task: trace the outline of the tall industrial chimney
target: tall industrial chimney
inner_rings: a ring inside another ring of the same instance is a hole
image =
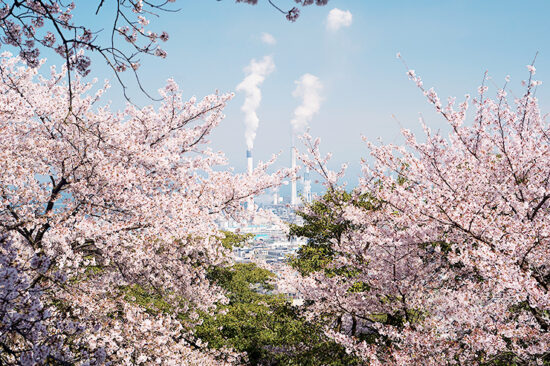
[[[251,149],[247,149],[246,153],[247,161],[247,172],[249,176],[251,176],[253,171],[253,164],[252,151]],[[247,203],[247,207],[248,211],[253,211],[254,207],[254,199],[252,196],[248,198]]]
[[[294,171],[296,168],[296,151],[294,145],[294,138],[292,139],[291,156],[291,168],[293,171],[291,179],[291,205],[295,206],[298,202],[297,201],[297,184],[296,180],[297,180],[296,174]]]
[[[253,167],[253,162],[252,153],[251,149],[247,149],[246,153],[247,161],[247,171],[249,175],[252,175]]]
[[[304,175],[304,180],[303,185],[304,183],[303,192],[303,202],[306,203],[311,203],[312,199],[311,194],[311,189],[310,170],[307,166]]]

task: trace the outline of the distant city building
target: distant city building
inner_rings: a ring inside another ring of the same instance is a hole
[[[267,222],[261,223],[249,223],[245,225],[229,221],[218,222],[220,229],[243,234],[253,234],[254,236],[244,247],[233,247],[234,262],[241,263],[264,262],[268,264],[276,275],[279,275],[279,271],[290,256],[295,254],[300,247],[306,243],[306,238],[289,238],[286,232],[279,226],[275,224]],[[288,205],[278,204],[272,204],[268,205],[262,204],[261,208],[274,214],[284,222],[299,224],[303,223],[303,219],[299,216],[295,214],[295,208]],[[300,305],[303,301],[299,293],[293,293],[285,292],[295,305]]]

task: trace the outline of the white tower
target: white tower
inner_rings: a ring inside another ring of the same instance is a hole
[[[296,180],[297,180],[296,174],[294,170],[296,169],[296,151],[294,145],[294,138],[292,142],[291,153],[291,168],[293,171],[291,178],[291,205],[295,206],[298,202],[297,201],[297,184]]]
[[[249,175],[252,175],[253,167],[252,149],[247,149],[246,153],[247,161],[247,171]]]
[[[273,189],[272,187],[273,197],[273,205],[278,205],[279,201],[279,198],[278,189],[279,188],[275,187]]]
[[[247,149],[246,153],[247,161],[247,172],[250,177],[252,175],[253,167],[252,149]],[[247,201],[247,208],[250,212],[254,210],[254,199],[253,197],[249,197]]]
[[[312,199],[311,192],[311,187],[310,172],[309,167],[306,167],[304,175],[303,198],[302,198],[304,203],[311,203]]]

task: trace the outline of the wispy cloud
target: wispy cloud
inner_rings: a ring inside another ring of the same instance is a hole
[[[352,13],[348,10],[341,10],[337,8],[333,8],[329,13],[327,17],[327,29],[330,31],[336,31],[343,27],[348,27],[352,24],[353,18]]]
[[[259,119],[256,112],[260,104],[262,96],[261,91],[259,87],[270,73],[274,71],[275,65],[271,56],[265,56],[261,61],[251,60],[250,64],[244,69],[246,76],[244,80],[237,86],[236,90],[245,92],[245,100],[241,109],[245,114],[245,137],[248,149],[253,149],[254,140],[256,136],[256,132],[259,125]]]
[[[278,42],[277,41],[273,35],[264,32],[261,36],[261,41],[265,44],[270,45],[274,45]]]
[[[297,86],[292,95],[296,98],[301,100],[301,104],[294,110],[294,117],[291,122],[294,133],[303,133],[307,128],[309,123],[315,114],[319,111],[322,100],[321,92],[323,88],[323,85],[318,77],[308,73],[303,75],[299,80],[295,81]]]

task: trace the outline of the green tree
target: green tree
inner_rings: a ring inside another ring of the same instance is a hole
[[[290,224],[289,236],[302,237],[307,238],[307,243],[298,250],[296,255],[290,258],[289,263],[304,276],[322,270],[330,272],[327,267],[332,261],[335,254],[333,243],[340,244],[346,234],[355,228],[351,222],[342,218],[340,207],[350,202],[358,207],[368,210],[376,209],[376,204],[368,194],[357,195],[344,191],[330,190],[319,199],[307,205],[301,210],[296,212],[298,216],[303,217],[303,224]]]
[[[272,294],[273,286],[271,282],[275,275],[269,271],[258,267],[251,263],[242,263],[227,267],[213,267],[209,274],[210,279],[226,290],[229,301],[227,305],[219,307],[214,315],[202,314],[203,321],[194,334],[214,348],[230,347],[240,352],[247,352],[250,365],[325,365],[340,366],[361,364],[357,359],[347,354],[343,347],[328,339],[324,334],[320,326],[308,322],[302,317],[300,308],[292,306],[285,296]]]
[[[248,243],[253,237],[254,239],[254,234],[250,233],[242,234],[223,230],[221,231],[224,235],[224,237],[220,237],[219,239],[223,247],[227,249],[231,249],[234,247],[241,247]]]

